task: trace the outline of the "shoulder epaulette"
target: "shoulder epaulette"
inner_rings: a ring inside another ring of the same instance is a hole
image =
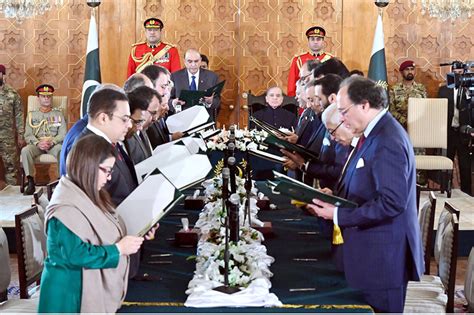
[[[143,44],[147,43],[144,41],[140,42],[138,42],[131,45],[133,47]]]
[[[304,55],[308,53],[309,52],[304,52],[294,55],[294,57],[299,57]]]
[[[334,57],[334,55],[330,53],[326,52],[324,52],[325,54],[329,56]]]

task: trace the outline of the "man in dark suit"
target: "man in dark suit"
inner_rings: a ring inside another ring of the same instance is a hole
[[[466,98],[466,92],[464,89],[448,88],[445,84],[439,88],[438,95],[439,98],[448,98],[448,120],[447,124],[448,128],[448,140],[447,157],[454,161],[456,153],[458,157],[461,186],[461,190],[467,194],[474,195],[474,193],[471,189],[471,164],[470,147],[471,135],[461,132],[461,126],[465,126],[471,123],[470,119],[469,104],[470,100]],[[456,69],[457,62],[455,63],[452,70],[456,73],[460,74],[464,71],[461,63],[460,69]]]
[[[105,87],[94,92],[90,99],[88,114],[89,120],[87,127],[83,131],[78,139],[82,136],[93,133],[105,138],[116,149],[117,157],[112,173],[112,177],[105,187],[111,196],[112,200],[115,205],[119,205],[138,185],[135,171],[133,163],[120,142],[124,140],[127,133],[131,126],[130,110],[127,95],[119,88]]]
[[[319,179],[320,183],[320,187],[328,187],[332,189],[337,181],[343,165],[336,157],[336,148],[340,154],[345,154],[347,149],[338,145],[335,141],[331,140],[324,124],[321,123],[315,131],[306,145],[307,148],[319,155],[319,159],[314,161],[306,161],[298,154],[285,151],[283,152],[290,160],[284,165],[291,169],[298,169],[308,177]],[[309,103],[315,114],[321,116],[323,110],[331,104],[335,102],[339,86],[342,80],[340,76],[333,74],[329,74],[317,80],[313,80],[308,83],[307,94]]]
[[[367,302],[378,312],[386,312],[399,313],[403,312],[408,280],[419,280],[424,271],[423,254],[416,205],[416,178],[413,148],[404,129],[386,109],[387,97],[385,90],[372,81],[355,75],[343,81],[337,96],[337,107],[344,123],[354,134],[360,136],[358,144],[350,158],[346,168],[341,196],[359,204],[356,208],[339,208],[320,200],[314,199],[314,205],[308,205],[317,216],[332,220],[342,228],[345,276],[350,286],[361,290]]]
[[[132,126],[126,137],[125,144],[128,153],[134,163],[137,164],[146,159],[152,155],[152,147],[149,139],[146,133],[147,128],[158,118],[158,115],[152,115],[158,110],[161,101],[161,97],[156,90],[146,86],[142,86],[135,89],[131,92],[127,94],[129,101],[131,114]]]
[[[201,60],[201,55],[196,49],[189,49],[185,54],[184,60],[185,68],[181,70],[171,73],[171,81],[175,84],[171,91],[171,96],[169,102],[169,107],[175,109],[180,106],[184,109],[188,108],[190,104],[185,104],[184,101],[179,99],[182,90],[198,90],[203,91],[216,85],[219,81],[217,74],[209,70],[200,68]],[[206,107],[210,115],[213,119],[215,121],[219,112],[220,106],[220,95],[214,95],[202,98],[202,102]]]

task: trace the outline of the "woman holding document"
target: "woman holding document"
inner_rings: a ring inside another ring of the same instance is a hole
[[[75,145],[68,157],[67,166],[67,175],[62,177],[55,190],[46,212],[47,252],[41,282],[39,312],[102,312],[113,313],[120,307],[126,293],[129,263],[129,255],[137,252],[143,241],[142,237],[126,235],[125,227],[115,212],[108,193],[102,188],[110,178],[115,159],[114,149],[108,141],[98,135],[88,135],[79,140]],[[146,237],[153,238],[154,228]]]

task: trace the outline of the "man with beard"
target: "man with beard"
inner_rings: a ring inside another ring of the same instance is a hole
[[[420,98],[427,98],[427,90],[423,84],[415,82],[414,80],[416,73],[415,62],[408,60],[402,63],[399,68],[399,71],[402,76],[402,81],[396,84],[390,88],[390,103],[389,110],[397,121],[406,129],[407,127],[407,119],[408,99],[409,97]]]
[[[0,65],[0,149],[0,156],[3,161],[5,167],[6,183],[12,185],[17,185],[17,170],[20,161],[18,147],[24,146],[25,142],[23,138],[24,129],[23,106],[19,94],[10,86],[5,83],[6,69],[4,65]]]

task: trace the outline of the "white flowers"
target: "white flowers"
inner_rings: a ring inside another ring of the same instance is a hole
[[[236,149],[241,151],[245,151],[252,148],[257,148],[259,144],[263,143],[263,140],[267,137],[267,133],[264,131],[260,131],[255,129],[251,130],[243,129],[235,129],[235,139]],[[226,147],[228,140],[229,142],[230,131],[223,129],[219,134],[213,137],[206,142],[208,150],[218,150],[223,151]]]

